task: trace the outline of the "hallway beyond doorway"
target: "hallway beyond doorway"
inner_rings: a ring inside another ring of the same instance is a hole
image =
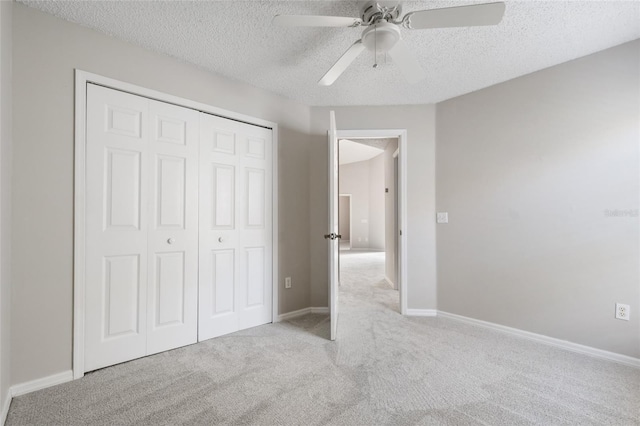
[[[380,251],[367,251],[347,250],[340,253],[340,304],[342,312],[361,309],[371,309],[372,305],[385,310],[391,310],[398,313],[400,312],[398,291],[393,289],[385,278],[385,253]]]

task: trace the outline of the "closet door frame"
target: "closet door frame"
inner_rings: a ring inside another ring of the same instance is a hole
[[[75,69],[75,109],[74,162],[74,205],[73,292],[73,337],[72,360],[73,378],[78,379],[84,376],[85,290],[85,261],[86,237],[85,233],[86,177],[86,132],[87,84],[94,84],[163,102],[183,107],[269,129],[272,131],[272,269],[272,322],[278,322],[278,285],[279,281],[278,258],[278,124],[272,122],[160,92],[77,69]]]

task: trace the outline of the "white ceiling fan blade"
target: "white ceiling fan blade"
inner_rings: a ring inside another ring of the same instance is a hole
[[[319,85],[324,86],[328,86],[334,83],[337,79],[365,48],[360,39],[351,46],[325,74],[318,82]]]
[[[361,19],[357,18],[334,16],[323,16],[301,15],[276,15],[273,19],[273,24],[288,27],[354,27],[358,26],[362,23]]]
[[[399,40],[395,45],[388,53],[396,64],[398,65],[405,77],[410,84],[413,84],[425,78],[425,73],[415,58],[413,54],[407,47],[403,40]]]
[[[498,24],[502,19],[505,9],[505,4],[502,2],[491,3],[425,10],[409,13],[404,19],[406,28],[415,29],[425,29],[455,27],[484,26],[493,25]]]

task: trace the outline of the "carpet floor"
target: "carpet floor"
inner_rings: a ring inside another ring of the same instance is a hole
[[[403,317],[399,314],[398,295],[383,279],[383,253],[343,252],[338,341],[328,342],[328,316],[314,314],[275,324],[266,325],[89,373],[82,379],[14,398],[10,408],[6,425],[165,425],[188,424],[337,425],[640,425],[640,370],[581,355],[444,318]]]

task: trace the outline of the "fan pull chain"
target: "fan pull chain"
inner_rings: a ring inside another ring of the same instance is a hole
[[[373,67],[375,70],[378,66],[377,59],[377,24],[375,24],[374,27],[374,62]]]

